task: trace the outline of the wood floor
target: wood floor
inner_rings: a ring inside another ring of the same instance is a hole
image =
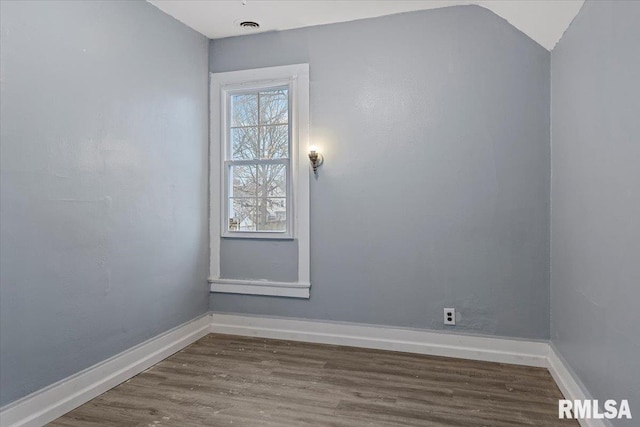
[[[503,364],[336,346],[211,334],[146,371],[54,421],[50,426],[132,426],[141,427],[182,426],[465,426],[577,426],[576,421],[557,419],[557,400],[563,397],[546,369]]]

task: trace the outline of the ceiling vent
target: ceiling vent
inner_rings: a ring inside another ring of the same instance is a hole
[[[244,21],[240,21],[238,25],[242,28],[249,30],[254,30],[259,28],[260,26],[258,22],[247,20],[242,20]]]

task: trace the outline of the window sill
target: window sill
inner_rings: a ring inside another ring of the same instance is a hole
[[[221,234],[221,238],[228,239],[241,239],[264,240],[294,240],[294,238],[291,234],[285,233],[280,233],[272,232],[274,233],[265,232],[261,233],[247,232],[225,232]]]
[[[310,283],[288,282],[277,282],[262,280],[249,280],[227,279],[216,278],[207,280],[210,284],[210,292],[215,293],[230,293],[235,294],[258,295],[275,296],[297,298],[309,299],[310,295]]]

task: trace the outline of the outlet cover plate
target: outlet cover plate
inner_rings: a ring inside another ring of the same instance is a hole
[[[456,323],[456,319],[455,308],[444,308],[444,324],[447,325],[455,325]]]

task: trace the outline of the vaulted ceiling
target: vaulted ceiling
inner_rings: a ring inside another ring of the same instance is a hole
[[[152,4],[195,30],[212,39],[243,35],[251,33],[288,29],[375,17],[405,12],[438,8],[450,6],[475,4],[487,8],[503,18],[548,50],[552,50],[582,6],[585,0],[339,0],[217,0],[213,1],[191,0],[147,0]],[[239,26],[240,21],[254,21],[260,24],[260,29],[248,30]]]

